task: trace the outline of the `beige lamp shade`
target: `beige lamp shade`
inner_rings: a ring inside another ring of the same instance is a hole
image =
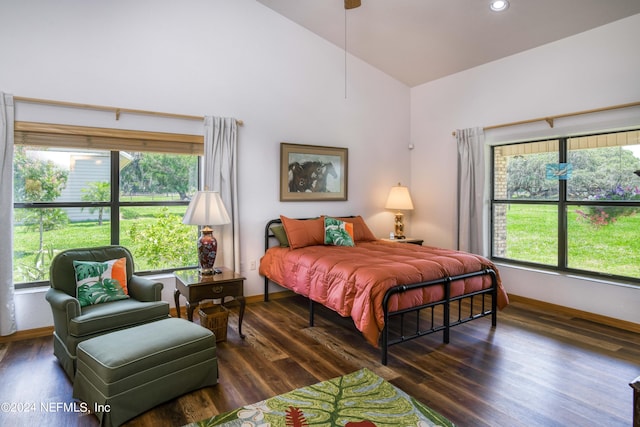
[[[398,185],[391,188],[385,206],[386,209],[399,210],[413,210],[414,208],[410,194],[408,188],[398,183]]]
[[[230,218],[220,196],[219,192],[209,191],[198,191],[192,199],[183,218],[183,224],[204,226],[223,225],[231,222]]]
[[[391,188],[385,206],[386,209],[391,209],[396,211],[395,218],[395,230],[394,237],[398,239],[405,239],[404,230],[404,223],[402,210],[413,210],[414,208],[408,188],[398,183],[398,185]]]

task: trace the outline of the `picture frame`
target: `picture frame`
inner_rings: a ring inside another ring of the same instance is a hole
[[[347,201],[348,149],[336,147],[295,144],[282,142],[280,146],[280,201]]]

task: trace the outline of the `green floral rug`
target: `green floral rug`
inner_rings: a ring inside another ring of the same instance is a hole
[[[302,388],[223,414],[188,425],[189,427],[230,426],[294,427],[315,426],[342,426],[349,427],[414,426],[418,427],[435,426],[454,426],[450,421],[391,384],[365,368],[350,374]]]

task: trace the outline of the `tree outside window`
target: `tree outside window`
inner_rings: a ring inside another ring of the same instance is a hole
[[[499,259],[563,270],[640,281],[640,135],[640,131],[626,131],[577,137],[528,142],[492,147],[493,156],[492,239],[492,257]],[[549,168],[567,173],[558,175],[550,174]]]
[[[14,226],[14,282],[20,287],[48,280],[48,267],[53,256],[64,249],[115,244],[127,246],[133,253],[137,272],[177,269],[196,265],[196,229],[181,222],[191,195],[198,189],[198,157],[193,155],[117,152],[24,146],[16,146],[14,158],[14,209],[16,220]],[[109,178],[114,175],[114,168],[120,176],[116,200],[112,200],[112,185],[118,185]]]

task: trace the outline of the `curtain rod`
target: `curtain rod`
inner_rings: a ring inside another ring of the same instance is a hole
[[[501,124],[484,127],[483,130],[488,130],[525,124],[541,121],[546,121],[552,129],[554,126],[554,122],[556,119],[569,117],[593,113],[638,106],[640,106],[640,102],[634,102],[632,103],[622,104],[606,107],[588,110],[545,117]],[[454,130],[451,135],[456,136],[456,132]]]
[[[21,102],[54,105],[66,107],[89,109],[103,111],[111,111],[115,113],[116,120],[119,120],[121,113],[127,113],[156,116],[192,120],[204,120],[204,116],[187,115],[171,113],[159,112],[144,110],[113,107],[78,103],[62,101],[49,100],[34,98],[14,96],[14,100]],[[236,123],[239,127],[243,125],[243,121],[236,118]]]

